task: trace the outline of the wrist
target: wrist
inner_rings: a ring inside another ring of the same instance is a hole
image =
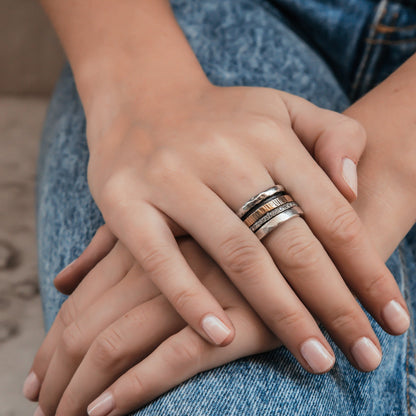
[[[415,223],[416,201],[415,163],[416,141],[413,130],[404,122],[399,126],[394,121],[394,108],[385,108],[383,99],[374,90],[362,99],[346,110],[346,114],[360,122],[367,131],[367,146],[358,164],[358,198],[353,204],[379,253],[386,261],[402,239]]]
[[[89,61],[75,77],[87,120],[87,138],[90,146],[94,146],[95,143],[111,125],[115,119],[120,116],[133,118],[144,123],[154,123],[181,110],[181,103],[196,99],[203,91],[212,86],[199,64],[194,56],[186,59],[182,56],[161,58],[153,62],[148,59],[147,69],[143,68],[141,61],[146,59],[142,54],[139,58],[127,56],[108,59],[104,57]]]
[[[90,130],[98,131],[116,115],[121,113],[133,103],[139,113],[154,115],[158,108],[166,99],[191,90],[192,85],[209,82],[174,16],[169,0],[108,0],[104,3],[100,0],[58,2],[54,0],[40,0],[55,28],[68,57]]]

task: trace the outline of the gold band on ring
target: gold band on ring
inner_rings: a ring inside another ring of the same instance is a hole
[[[244,221],[245,224],[250,227],[263,216],[269,212],[280,206],[284,205],[285,203],[292,202],[293,198],[288,194],[284,194],[284,195],[277,197],[261,206],[255,211],[247,217]]]
[[[235,212],[240,218],[260,240],[267,235],[281,224],[292,218],[305,215],[301,208],[285,190],[282,185],[277,184],[251,198],[241,207]]]

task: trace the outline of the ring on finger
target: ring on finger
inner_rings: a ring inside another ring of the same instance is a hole
[[[267,235],[281,224],[295,217],[302,216],[304,213],[300,207],[286,191],[282,185],[277,184],[272,187],[254,196],[241,207],[236,213],[242,220],[256,235],[260,240]]]

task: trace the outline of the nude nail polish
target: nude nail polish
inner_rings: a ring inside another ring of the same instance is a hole
[[[88,406],[87,410],[88,416],[107,416],[114,408],[114,399],[111,393],[106,392],[101,395]]]
[[[33,415],[34,416],[45,416],[44,412],[43,412],[39,406],[35,409],[35,411]]]
[[[358,339],[352,347],[351,352],[355,360],[360,368],[364,371],[372,371],[378,367],[382,359],[382,355],[378,349],[375,345],[368,337],[363,337]]]
[[[316,339],[311,338],[303,343],[300,348],[300,352],[311,368],[315,373],[322,373],[328,371],[333,365],[335,361],[335,357],[331,355],[323,345]]]
[[[352,160],[348,158],[344,158],[342,162],[342,174],[344,179],[348,185],[357,197],[357,191],[358,187],[357,180],[357,169],[356,165]]]
[[[231,331],[223,322],[213,315],[206,315],[202,321],[202,327],[203,329],[209,337],[215,344],[219,345],[230,335]]]
[[[397,334],[401,334],[405,332],[409,328],[410,322],[410,318],[408,314],[402,306],[396,300],[392,300],[386,304],[382,312],[382,316],[385,322],[393,332]]]
[[[38,378],[34,372],[33,371],[29,373],[29,374],[25,380],[23,387],[23,395],[29,400],[36,400],[37,397],[39,393],[41,384]]]

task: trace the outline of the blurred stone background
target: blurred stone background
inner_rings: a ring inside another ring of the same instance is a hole
[[[64,61],[64,55],[50,24],[36,0],[0,0],[0,416],[32,416],[35,406],[24,399],[21,393],[21,387],[34,355],[41,343],[44,335],[41,307],[37,283],[34,191],[38,145],[45,113],[51,92]]]

